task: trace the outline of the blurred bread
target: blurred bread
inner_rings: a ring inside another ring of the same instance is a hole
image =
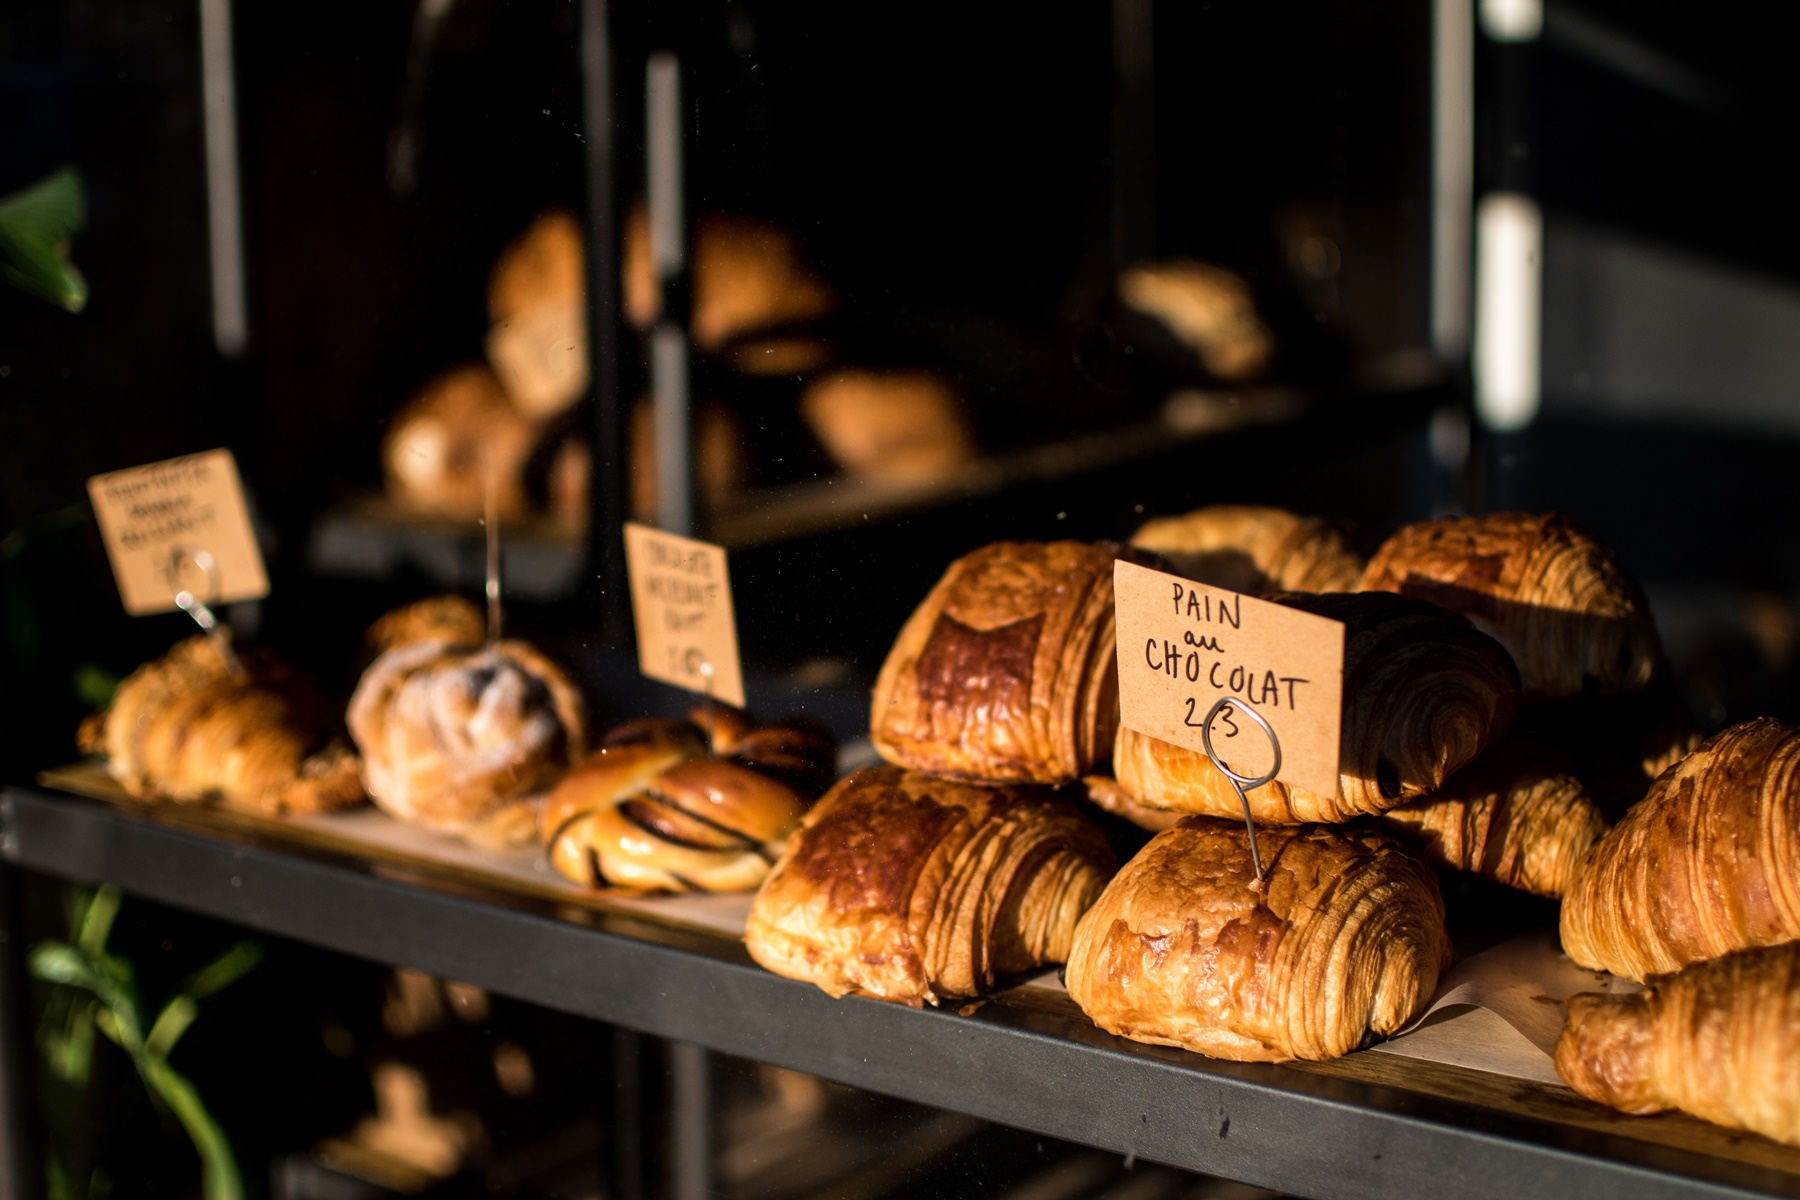
[[[855,476],[890,482],[933,481],[974,456],[974,440],[955,394],[940,378],[926,371],[853,369],[836,372],[810,383],[800,397],[802,416],[836,463]]]
[[[750,467],[743,428],[734,411],[716,402],[700,402],[693,412],[696,491],[705,507],[716,507],[749,481]],[[655,421],[652,403],[647,399],[639,401],[632,410],[630,428],[630,494],[632,511],[637,520],[654,520],[658,504]]]
[[[523,413],[541,419],[573,407],[587,388],[589,374],[586,331],[583,236],[575,217],[564,211],[550,211],[537,218],[499,257],[490,280],[488,302],[491,325],[486,341],[487,356],[508,394]]]
[[[484,454],[492,458],[500,516],[513,519],[525,512],[524,468],[537,434],[534,424],[512,406],[495,375],[485,366],[467,363],[436,376],[409,399],[393,419],[380,451],[389,495],[401,507],[423,514],[464,519],[480,517],[484,511]]]
[[[1234,273],[1202,262],[1180,259],[1134,266],[1122,273],[1117,286],[1121,300],[1130,308],[1158,320],[1197,354],[1208,373],[1225,382],[1242,382],[1264,373],[1275,355],[1274,335],[1258,316],[1249,285]]]

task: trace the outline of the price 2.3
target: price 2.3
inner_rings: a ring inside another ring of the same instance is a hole
[[[1223,726],[1225,738],[1233,738],[1239,733],[1239,728],[1233,719],[1236,711],[1234,707],[1228,706],[1219,710],[1214,727]],[[1190,697],[1185,701],[1187,710],[1183,724],[1191,728],[1202,728],[1206,722],[1198,715],[1196,698]]]

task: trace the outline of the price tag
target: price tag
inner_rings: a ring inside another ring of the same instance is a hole
[[[230,450],[220,449],[96,476],[87,482],[90,496],[126,612],[139,615],[175,610],[177,593],[188,592],[204,604],[213,605],[263,598],[270,590],[264,564],[253,532],[237,467]]]
[[[725,550],[717,545],[669,534],[635,523],[624,524],[627,565],[641,671],[647,677],[694,691],[740,708],[746,706]]]
[[[1118,675],[1123,724],[1139,732],[1205,754],[1201,727],[1220,697],[1244,701],[1266,720],[1280,744],[1281,764],[1277,779],[1325,796],[1337,796],[1345,629],[1340,622],[1119,560],[1115,565]],[[1235,770],[1249,779],[1265,775],[1275,760],[1267,735],[1243,715],[1226,709],[1213,721],[1213,749]]]

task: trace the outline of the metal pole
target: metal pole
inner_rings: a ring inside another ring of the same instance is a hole
[[[682,284],[686,269],[686,252],[680,70],[676,56],[664,50],[649,57],[646,74],[646,143],[651,260],[661,294],[660,317],[651,332],[651,364],[656,452],[658,523],[666,532],[692,537],[697,531],[694,480],[688,346]]]
[[[688,1042],[670,1042],[673,1133],[673,1200],[706,1200],[711,1195],[713,1175],[712,1098],[710,1055],[704,1047]]]
[[[220,355],[229,360],[243,355],[249,341],[243,246],[230,0],[199,0],[205,153],[214,340]]]
[[[1123,267],[1154,256],[1156,248],[1154,45],[1154,0],[1112,0],[1114,86],[1112,136],[1112,253],[1115,266]]]

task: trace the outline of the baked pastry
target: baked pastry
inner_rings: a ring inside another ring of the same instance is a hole
[[[833,460],[850,474],[879,481],[899,483],[931,482],[974,457],[974,439],[955,393],[939,378],[926,370],[840,370],[810,383],[800,396],[801,414]]]
[[[1336,526],[1319,518],[1304,517],[1276,508],[1219,504],[1181,515],[1148,520],[1132,537],[1131,544],[1164,555],[1179,573],[1198,581],[1254,595],[1271,591],[1346,592],[1357,590],[1365,565]]]
[[[619,727],[550,793],[543,816],[543,831],[551,862],[564,876],[590,886],[618,885],[674,892],[748,891],[760,884],[808,807],[831,781],[835,756],[835,741],[821,728],[800,720],[745,728],[736,714],[714,720],[712,741],[695,721],[645,720]]]
[[[1748,1130],[1800,1147],[1800,941],[1692,964],[1678,973],[1652,979],[1645,991],[1625,995],[1577,994],[1567,1001],[1568,1017],[1554,1057],[1557,1072],[1574,1090],[1602,1104],[1636,1115],[1678,1109],[1722,1125]]]
[[[539,420],[570,409],[586,391],[589,375],[585,305],[583,233],[574,215],[555,209],[538,217],[500,256],[489,281],[488,306],[491,324],[485,345],[487,357],[510,398],[522,413]]]
[[[215,803],[265,814],[309,813],[351,806],[364,800],[358,765],[328,705],[312,683],[260,648],[235,650],[238,670],[234,673],[217,638],[197,634],[176,644],[163,658],[142,665],[120,684],[108,706],[86,719],[78,739],[84,752],[105,755],[109,772],[131,796],[187,803]]]
[[[752,903],[745,940],[752,957],[775,973],[813,983],[834,996],[854,993],[918,1006],[987,991],[998,978],[1065,957],[1077,918],[1102,888],[1115,863],[1104,837],[1069,802],[1042,788],[971,786],[885,765],[864,769],[840,781],[808,816]]]
[[[1151,832],[1159,832],[1172,826],[1184,818],[1182,813],[1148,807],[1138,802],[1112,777],[1091,774],[1080,781],[1085,798],[1100,809]]]
[[[689,259],[692,296],[691,334],[698,349],[712,354],[743,335],[826,317],[836,302],[830,287],[805,260],[793,234],[776,224],[744,215],[712,212],[700,214],[693,224]],[[648,211],[641,205],[633,209],[626,226],[624,258],[624,301],[627,318],[637,328],[649,328],[660,316],[661,295],[651,258]]]
[[[389,495],[401,507],[423,514],[461,519],[481,518],[485,510],[485,472],[491,459],[500,516],[514,520],[527,509],[523,472],[537,434],[534,424],[512,406],[494,373],[479,364],[453,368],[427,383],[395,416],[380,449]]]
[[[1393,809],[1377,819],[1381,826],[1414,845],[1429,862],[1473,873],[1502,884],[1551,898],[1564,895],[1583,856],[1608,828],[1604,816],[1579,779],[1567,771],[1556,755],[1535,744],[1508,739],[1495,746],[1428,796]]]
[[[1435,790],[1505,732],[1518,706],[1517,669],[1500,645],[1461,618],[1429,604],[1383,593],[1316,595],[1277,593],[1268,599],[1346,623],[1339,789],[1335,799],[1277,780],[1247,793],[1254,821],[1277,824],[1344,821],[1361,814],[1384,812]],[[1121,727],[1114,750],[1114,771],[1120,783],[1138,801],[1151,807],[1228,817],[1241,816],[1242,806],[1232,785],[1203,754]]]
[[[1662,660],[1659,639],[1643,592],[1611,552],[1560,515],[1496,514],[1487,516],[1430,520],[1403,527],[1378,550],[1362,578],[1362,589],[1388,591],[1427,600],[1463,614],[1502,643],[1517,661],[1527,702],[1554,701],[1583,695],[1616,696],[1639,691],[1650,683]]]
[[[1258,316],[1248,283],[1234,273],[1202,262],[1180,259],[1137,266],[1122,272],[1117,286],[1121,300],[1130,308],[1158,320],[1196,353],[1205,369],[1217,379],[1228,382],[1244,382],[1264,373],[1274,357],[1274,335]]]
[[[371,625],[364,638],[364,647],[371,659],[399,645],[428,641],[459,645],[478,645],[486,638],[486,618],[481,608],[463,597],[452,595],[441,595],[418,600],[387,613]]]
[[[379,656],[364,673],[349,704],[347,723],[363,757],[365,785],[376,803],[396,818],[482,845],[523,845],[536,839],[544,792],[572,766],[585,747],[583,703],[561,669],[524,641],[502,640],[486,646],[459,646],[436,642],[405,643]]]
[[[1659,777],[1646,796],[1588,854],[1561,910],[1561,944],[1575,962],[1637,980],[1736,951],[1800,939],[1800,729],[1764,717],[1724,730]]]
[[[1068,783],[1089,772],[1109,756],[1118,714],[1112,580],[1114,548],[1063,540],[1051,543],[999,542],[979,549],[955,561],[903,627],[880,672],[872,700],[871,737],[878,752],[889,762],[958,778],[1002,782]]]
[[[1192,816],[1157,836],[1122,869],[1079,923],[1065,972],[1069,994],[1102,1029],[1127,1038],[1242,1061],[1324,1060],[1341,1056],[1402,1028],[1429,1000],[1451,953],[1438,886],[1429,868],[1400,843],[1374,830],[1312,826],[1256,830],[1266,881],[1256,884],[1248,833],[1242,823]]]

